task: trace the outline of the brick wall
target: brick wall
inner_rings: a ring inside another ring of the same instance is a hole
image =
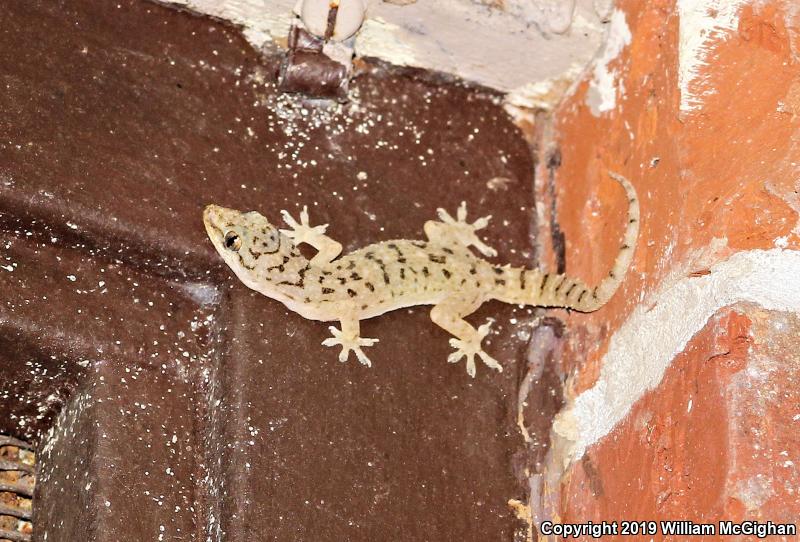
[[[800,170],[800,64],[800,15],[792,2],[664,2],[621,1],[610,20],[610,42],[620,45],[609,54],[602,54],[555,114],[554,135],[541,163],[538,179],[555,178],[556,222],[565,234],[567,271],[594,282],[600,279],[610,266],[619,243],[625,200],[620,189],[604,174],[608,169],[629,177],[638,188],[642,209],[642,228],[634,262],[622,290],[600,312],[564,315],[570,331],[563,362],[570,375],[565,407],[556,419],[553,434],[555,444],[546,474],[539,483],[543,499],[533,503],[534,519],[558,518],[564,521],[650,519],[797,521],[800,451],[800,357],[798,350],[800,295]],[[558,168],[546,158],[560,152]]]

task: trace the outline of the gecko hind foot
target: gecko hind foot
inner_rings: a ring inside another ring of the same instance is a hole
[[[299,224],[286,210],[280,210],[284,221],[291,229],[289,230],[282,229],[279,231],[291,239],[295,244],[306,243],[313,246],[318,239],[325,236],[327,224],[315,226],[310,226],[307,206],[304,206],[300,214],[300,220]]]
[[[456,218],[453,218],[444,208],[438,208],[437,213],[442,223],[445,224],[453,236],[461,243],[466,246],[474,246],[479,252],[485,256],[492,257],[497,255],[496,250],[489,246],[479,239],[475,232],[486,227],[491,219],[491,215],[478,218],[475,222],[469,224],[466,220],[467,215],[466,202],[462,201],[457,211]]]
[[[350,351],[354,352],[359,362],[367,367],[371,367],[371,361],[363,352],[361,346],[371,346],[380,340],[377,339],[356,337],[345,337],[343,333],[333,325],[329,327],[333,337],[323,340],[322,345],[327,346],[343,346],[338,358],[340,362],[346,362],[349,357]]]
[[[481,342],[488,334],[491,328],[491,321],[479,327],[477,331],[477,336],[472,340],[463,340],[455,338],[450,338],[450,345],[456,350],[448,356],[447,362],[452,363],[457,363],[462,357],[466,357],[466,367],[468,375],[474,378],[476,374],[475,356],[477,355],[483,362],[487,366],[502,373],[502,367],[499,362],[487,354],[481,347]]]

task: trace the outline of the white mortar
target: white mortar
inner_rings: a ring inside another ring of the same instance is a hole
[[[741,252],[712,267],[709,275],[684,278],[664,288],[644,305],[639,305],[611,339],[607,354],[603,357],[600,377],[594,386],[577,397],[572,405],[559,414],[554,424],[555,433],[571,442],[562,458],[565,464],[580,459],[587,448],[608,434],[629,412],[637,400],[660,383],[666,369],[677,355],[683,351],[690,340],[720,308],[739,302],[755,303],[769,310],[800,312],[800,251],[772,249]]]

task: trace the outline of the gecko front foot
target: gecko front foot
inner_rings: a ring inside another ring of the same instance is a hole
[[[343,346],[338,358],[340,362],[345,362],[349,357],[350,352],[353,351],[360,363],[371,368],[371,362],[361,349],[362,346],[370,346],[379,341],[378,339],[362,338],[357,336],[351,337],[347,337],[338,329],[334,326],[329,327],[333,337],[323,340],[322,345],[327,346],[336,346],[338,345]]]
[[[466,222],[467,213],[466,202],[462,202],[458,209],[456,218],[453,218],[444,208],[438,208],[437,213],[440,219],[448,229],[450,234],[460,243],[466,246],[473,246],[485,256],[492,257],[497,255],[497,251],[480,240],[475,232],[486,227],[491,219],[491,215],[479,218],[475,222],[471,223]]]
[[[328,224],[311,227],[309,223],[309,218],[307,206],[304,206],[300,214],[300,224],[285,210],[280,210],[285,223],[293,229],[279,231],[291,239],[295,244],[306,243],[313,246],[317,245],[319,240],[324,237]]]
[[[502,372],[502,367],[497,361],[482,350],[481,345],[482,340],[488,335],[491,327],[491,322],[488,322],[478,328],[476,336],[471,340],[465,340],[454,338],[450,338],[450,345],[457,350],[449,355],[447,361],[450,363],[457,363],[462,357],[466,357],[467,373],[474,378],[476,373],[475,357],[476,355],[489,367],[495,369],[499,372]]]

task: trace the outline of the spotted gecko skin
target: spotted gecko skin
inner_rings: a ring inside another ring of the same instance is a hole
[[[487,225],[491,217],[483,217],[472,223],[466,222],[466,205],[462,203],[455,218],[438,208],[439,221],[429,221],[423,226],[428,241],[399,239],[373,244],[339,257],[343,246],[324,234],[328,225],[310,227],[306,208],[301,212],[299,224],[287,211],[282,211],[283,219],[291,229],[280,230],[255,211],[243,212],[214,205],[207,205],[203,217],[207,233],[218,253],[244,284],[308,319],[340,322],[340,328],[330,327],[333,336],[321,344],[328,346],[342,346],[339,361],[347,361],[351,350],[363,365],[372,365],[362,349],[379,340],[360,337],[359,322],[401,308],[419,305],[434,305],[430,314],[432,321],[453,335],[450,341],[455,350],[447,359],[451,364],[465,357],[468,375],[475,377],[475,356],[491,368],[502,371],[500,364],[482,349],[481,343],[490,331],[491,320],[476,329],[463,319],[491,299],[513,304],[568,308],[584,312],[597,310],[608,301],[620,285],[632,259],[639,228],[639,206],[635,190],[629,181],[617,174],[609,174],[624,187],[629,200],[628,221],[622,244],[610,272],[597,286],[592,287],[566,275],[545,273],[538,269],[496,265],[474,254],[472,247],[485,256],[495,256],[496,252],[477,237],[476,232]],[[310,261],[297,248],[302,242],[310,245],[318,251]]]

